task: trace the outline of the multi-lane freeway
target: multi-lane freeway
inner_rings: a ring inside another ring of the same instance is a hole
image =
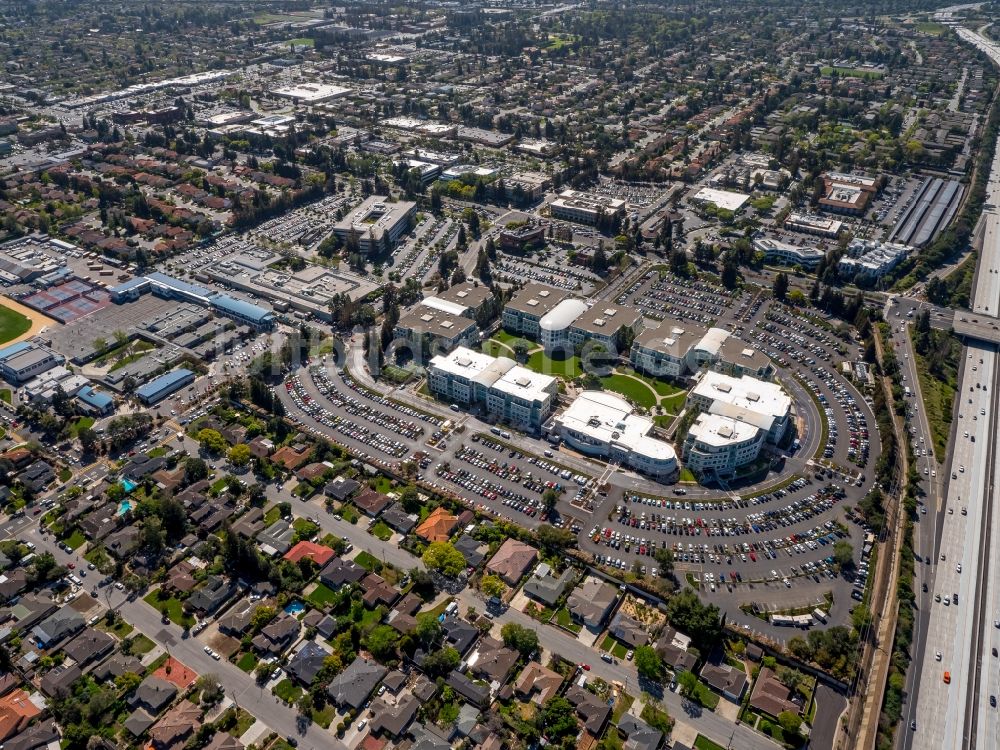
[[[941,527],[939,546],[933,558],[933,599],[928,599],[929,614],[925,640],[913,668],[919,675],[916,697],[910,696],[909,724],[906,744],[919,749],[972,748],[996,748],[1000,745],[997,697],[1000,693],[1000,627],[1000,514],[997,499],[996,422],[1000,407],[997,390],[999,359],[996,344],[969,340],[963,355],[946,480],[948,484],[945,505],[938,520]],[[1000,196],[1000,151],[991,164],[983,223],[983,242],[973,295],[972,311],[982,316],[996,316],[1000,307],[1000,216],[993,207]],[[978,47],[1000,65],[1000,48],[974,32],[959,28],[959,37]]]

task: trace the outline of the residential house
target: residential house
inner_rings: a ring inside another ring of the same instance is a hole
[[[221,633],[240,639],[248,630],[252,621],[253,615],[259,605],[247,599],[243,599],[232,606],[225,615],[218,619],[218,628]]]
[[[352,560],[336,557],[320,571],[320,581],[331,589],[338,590],[342,585],[358,582],[367,575],[367,571]]]
[[[458,524],[458,518],[447,511],[443,506],[436,507],[425,520],[417,526],[416,533],[419,537],[428,542],[447,541]]]
[[[20,594],[27,588],[28,580],[28,574],[26,569],[22,568],[18,568],[6,573],[0,574],[0,601],[9,601]]]
[[[137,675],[142,675],[144,668],[140,659],[135,656],[116,653],[109,658],[95,667],[90,674],[97,680],[102,682],[110,680],[130,672]]]
[[[202,587],[194,591],[187,601],[189,607],[199,614],[210,615],[217,611],[222,605],[230,600],[237,592],[237,586],[229,580],[220,576],[213,575],[208,577]]]
[[[270,556],[283,555],[290,549],[296,533],[294,528],[284,519],[279,519],[258,534],[257,539],[258,546],[263,553]]]
[[[781,712],[790,711],[796,713],[800,712],[801,706],[790,699],[791,691],[777,679],[776,673],[768,667],[761,667],[748,704],[753,708],[776,720]]]
[[[140,542],[141,532],[137,525],[130,525],[110,533],[106,538],[104,544],[108,553],[119,560],[123,560],[131,556],[138,549]]]
[[[411,514],[407,514],[400,503],[395,503],[384,510],[381,517],[384,522],[394,530],[404,535],[410,533],[417,523],[417,519],[415,515]]]
[[[576,574],[572,567],[567,567],[559,577],[553,575],[551,567],[546,563],[539,563],[522,589],[526,596],[535,600],[550,608],[555,606],[573,580]]]
[[[367,607],[373,608],[379,605],[384,605],[390,608],[400,596],[400,592],[375,573],[371,573],[361,580],[361,587],[363,591],[363,600]]]
[[[693,671],[697,663],[697,658],[688,651],[690,644],[690,637],[677,631],[669,626],[664,629],[655,645],[655,649],[667,665],[675,671]]]
[[[114,650],[117,642],[111,635],[95,628],[87,628],[63,647],[63,652],[81,667],[93,661],[102,658]]]
[[[232,530],[244,538],[251,539],[257,536],[264,528],[264,514],[263,509],[255,507],[250,509],[240,517],[237,521],[232,524]]]
[[[587,732],[595,738],[602,734],[611,714],[611,706],[597,698],[594,694],[579,686],[574,684],[566,692],[564,697],[574,706],[577,716]]]
[[[745,671],[724,663],[717,664],[707,663],[701,668],[701,677],[708,685],[728,699],[736,703],[740,702],[747,684],[747,677]]]
[[[523,701],[529,701],[540,706],[544,705],[549,699],[557,694],[563,682],[563,677],[558,673],[543,666],[536,662],[532,661],[525,666],[514,685],[514,694]]]
[[[240,740],[226,731],[218,730],[213,736],[203,750],[244,750],[244,746]]]
[[[30,700],[30,695],[24,690],[19,688],[2,697],[0,701],[0,743],[24,730],[33,719],[41,714],[41,710]]]
[[[61,735],[53,719],[49,719],[30,726],[4,743],[4,750],[35,750],[48,747],[60,741]]]
[[[375,661],[357,657],[348,667],[330,682],[327,692],[338,707],[349,707],[356,710],[361,708],[386,674],[387,670]]]
[[[482,709],[488,707],[491,701],[491,693],[489,685],[469,678],[461,672],[454,670],[446,677],[445,682],[460,696],[470,703]]]
[[[472,674],[496,686],[496,690],[505,683],[518,659],[518,653],[507,647],[500,641],[488,636],[480,639],[476,648],[467,659],[467,665]]]
[[[360,483],[353,479],[344,477],[336,477],[324,487],[324,495],[339,502],[343,502],[361,487]]]
[[[47,696],[54,698],[66,697],[70,692],[73,684],[83,673],[77,665],[68,666],[64,663],[55,666],[43,675],[40,684],[41,691]]]
[[[626,740],[623,746],[625,750],[658,750],[664,738],[663,733],[659,730],[652,727],[638,717],[626,712],[618,722],[617,726],[620,733],[626,735]]]
[[[282,655],[298,636],[300,629],[300,622],[293,616],[283,616],[277,618],[264,627],[261,631],[252,641],[253,647],[264,656],[273,656],[278,657]]]
[[[372,705],[373,718],[371,722],[371,732],[386,735],[394,739],[400,738],[405,732],[417,714],[420,703],[412,694],[405,694],[392,704],[381,698],[377,698]]]
[[[50,648],[72,635],[80,631],[85,625],[85,619],[79,612],[67,605],[54,612],[31,630],[33,639],[38,643],[39,647],[45,649]]]
[[[152,745],[155,750],[170,750],[181,747],[201,726],[201,710],[188,700],[182,700],[162,717],[150,730]]]
[[[306,687],[310,686],[321,669],[330,652],[325,649],[314,641],[306,641],[289,661],[286,668],[289,677]]]
[[[636,648],[646,645],[649,640],[649,634],[644,625],[632,617],[622,612],[618,612],[612,620],[608,631],[613,637],[631,647]]]
[[[352,498],[352,503],[362,512],[366,515],[372,518],[376,518],[389,506],[393,503],[392,499],[381,493],[375,491],[370,488],[365,487]]]
[[[442,621],[442,630],[445,643],[455,648],[463,657],[475,642],[479,635],[479,631],[469,623],[450,614]]]
[[[139,685],[128,700],[129,707],[135,709],[142,709],[153,716],[157,715],[168,705],[172,702],[177,693],[177,687],[173,684],[154,675],[149,675]]]
[[[332,548],[306,540],[302,540],[289,549],[283,556],[283,559],[296,563],[303,559],[309,559],[320,567],[325,566],[336,554]]]
[[[475,539],[470,534],[462,534],[452,542],[453,546],[462,554],[466,561],[467,565],[474,568],[478,568],[485,558],[484,550],[488,549],[486,545]]]
[[[617,596],[617,589],[609,583],[593,577],[587,577],[570,595],[567,601],[567,607],[572,617],[577,621],[582,623],[591,630],[599,630],[616,602]]]
[[[529,545],[513,538],[507,538],[487,564],[486,568],[488,572],[498,575],[502,579],[510,586],[514,587],[535,563],[538,556],[537,550]]]

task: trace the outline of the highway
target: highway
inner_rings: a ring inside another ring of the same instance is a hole
[[[995,344],[970,340],[963,352],[947,479],[948,484],[939,545],[933,564],[933,596],[925,641],[913,667],[919,674],[916,699],[912,695],[904,746],[921,749],[994,748],[999,746],[997,710],[989,702],[999,692],[1000,670],[993,650],[1000,647],[1000,631],[993,624],[1000,616],[1000,510],[997,506],[996,420],[1000,410],[997,391],[999,359]],[[983,243],[973,294],[972,313],[995,316],[1000,308],[1000,216],[993,207],[1000,196],[1000,150],[992,161],[983,218]],[[985,51],[995,62],[1000,63],[1000,49],[968,29],[957,29],[961,38]]]

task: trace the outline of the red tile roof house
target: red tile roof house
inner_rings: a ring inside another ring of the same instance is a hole
[[[297,563],[300,559],[308,558],[321,567],[325,566],[335,555],[334,550],[323,545],[304,540],[299,542],[286,552],[284,559]]]

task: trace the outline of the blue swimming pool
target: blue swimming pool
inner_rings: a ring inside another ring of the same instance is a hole
[[[125,489],[126,492],[131,493],[138,485],[137,483],[131,480],[123,477],[120,481],[121,486]]]
[[[291,615],[296,615],[301,613],[305,611],[305,605],[300,601],[296,600],[288,604],[284,609],[284,613]]]
[[[132,508],[132,505],[129,499],[123,499],[118,508],[117,515],[122,516],[129,512]]]

